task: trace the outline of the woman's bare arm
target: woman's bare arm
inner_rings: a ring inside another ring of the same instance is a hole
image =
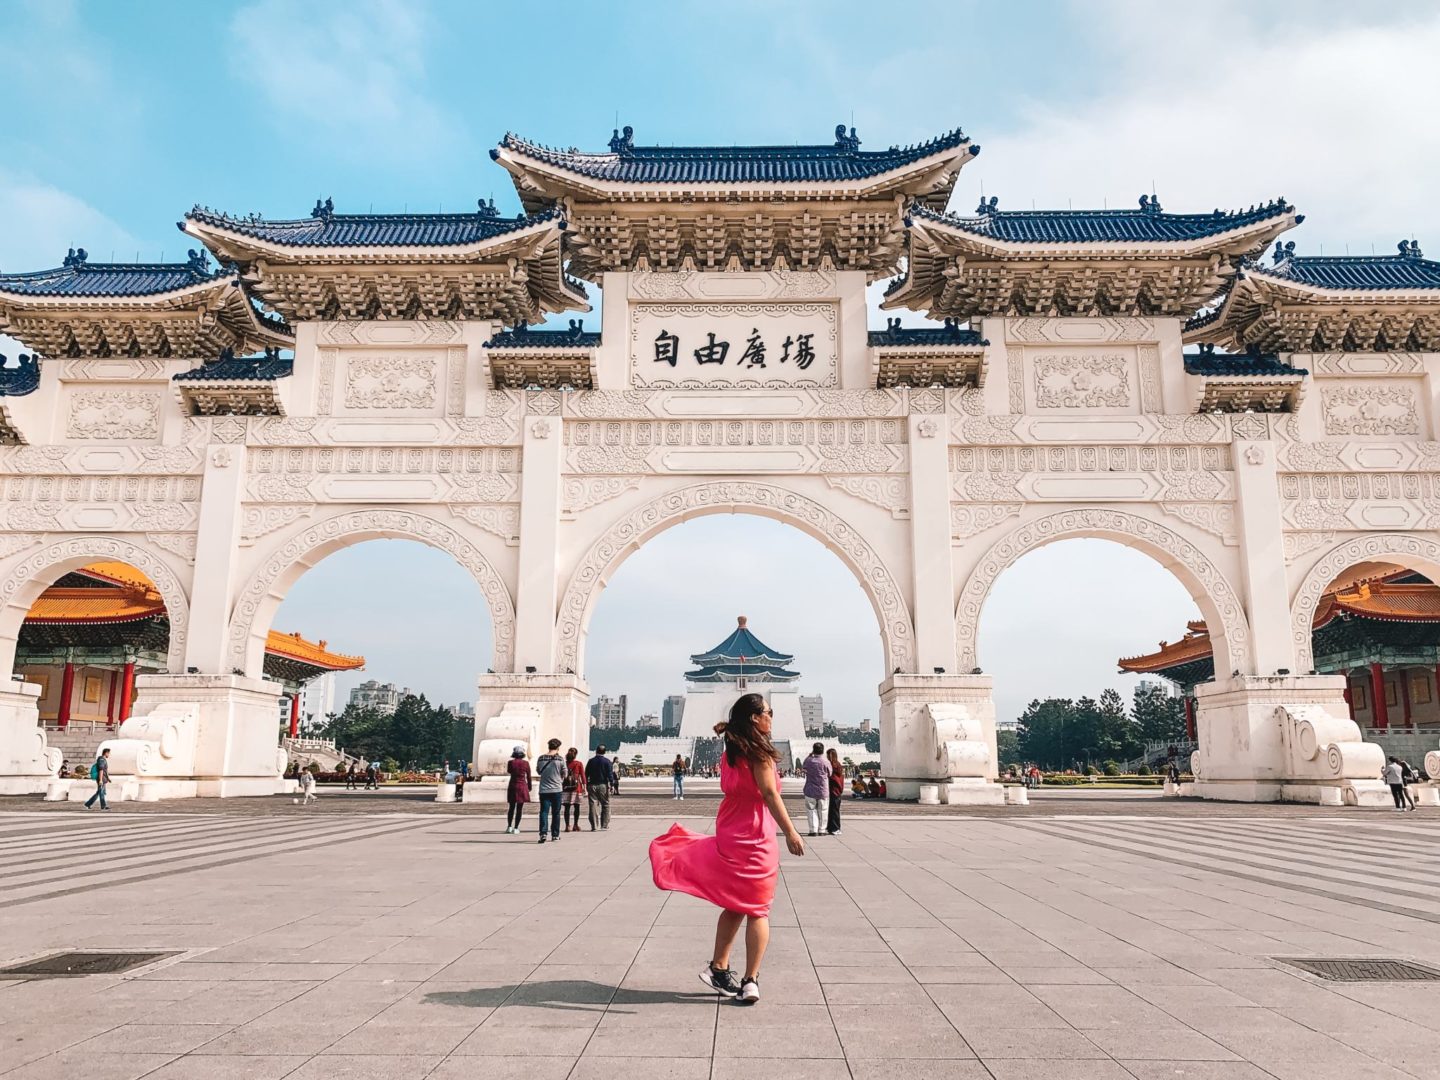
[[[793,825],[781,797],[776,771],[773,763],[768,760],[750,762],[754,778],[764,801],[785,836],[788,850],[796,856],[801,856],[805,853],[803,839]]]

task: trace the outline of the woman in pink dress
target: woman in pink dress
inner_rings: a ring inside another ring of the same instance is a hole
[[[803,840],[792,824],[779,794],[778,753],[771,742],[771,710],[761,694],[742,695],[732,707],[728,721],[715,725],[724,742],[720,771],[723,798],[717,814],[714,836],[695,833],[677,824],[650,844],[649,853],[656,887],[697,896],[721,907],[712,960],[699,978],[719,993],[749,1005],[759,1001],[758,972],[769,938],[768,916],[778,877],[779,852],[776,834],[777,821],[792,855],[804,855]],[[744,978],[738,981],[729,964],[732,947],[742,923],[746,923],[746,965]]]

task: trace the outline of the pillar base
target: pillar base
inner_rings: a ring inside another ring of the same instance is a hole
[[[489,673],[479,677],[475,717],[475,743],[471,773],[482,776],[503,776],[514,746],[522,746],[532,761],[551,738],[559,738],[563,750],[573,746],[586,752],[590,720],[588,685],[580,677],[570,674]]]
[[[1383,806],[1389,792],[1378,779],[1384,759],[1379,747],[1365,742],[1344,701],[1345,680],[1340,676],[1237,676],[1220,683],[1200,684],[1195,690],[1199,712],[1199,747],[1191,757],[1195,783],[1184,793],[1217,800],[1252,802],[1299,802],[1324,805]]]
[[[58,773],[63,759],[62,751],[48,746],[46,735],[39,722],[38,699],[40,688],[38,684],[26,682],[13,682],[0,693],[0,795],[42,794]]]
[[[897,673],[880,684],[881,760],[889,800],[918,800],[921,785],[939,785],[941,802],[961,804],[1004,804],[1004,791],[997,781],[997,754],[991,677],[980,675],[922,675]]]
[[[266,796],[282,793],[285,756],[278,744],[276,709],[282,688],[277,683],[236,675],[144,675],[136,679],[137,695],[134,714],[121,725],[116,737],[100,744],[111,749],[112,782],[134,787],[134,798],[140,801],[194,797]]]

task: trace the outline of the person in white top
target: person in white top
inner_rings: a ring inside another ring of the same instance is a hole
[[[1392,755],[1388,760],[1384,770],[1384,778],[1391,790],[1395,805],[1394,809],[1398,812],[1404,812],[1407,808],[1407,802],[1403,779],[1403,771],[1398,759]]]

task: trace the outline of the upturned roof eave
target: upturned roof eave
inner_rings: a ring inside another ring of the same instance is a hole
[[[81,308],[112,310],[129,308],[136,310],[184,310],[197,301],[204,301],[212,295],[232,288],[242,296],[238,275],[232,274],[221,277],[214,277],[174,289],[148,293],[106,295],[94,294],[39,294],[11,291],[0,285],[0,305],[29,310],[44,310],[48,311]]]
[[[518,195],[527,208],[555,205],[567,197],[583,196],[582,201],[670,201],[687,197],[715,200],[731,197],[757,201],[783,196],[799,199],[873,199],[881,202],[898,193],[928,200],[943,192],[947,199],[960,170],[975,156],[969,139],[957,145],[889,170],[853,180],[696,181],[618,181],[595,178],[531,154],[518,147],[502,145],[491,151],[493,159],[510,173]],[[941,184],[923,188],[920,181],[949,166],[953,166]],[[915,185],[916,190],[906,190],[906,183]]]
[[[1418,303],[1440,304],[1440,288],[1365,288],[1351,287],[1339,288],[1317,285],[1274,273],[1259,267],[1246,267],[1242,281],[1236,283],[1250,282],[1252,290],[1259,292],[1261,284],[1273,292],[1307,302],[1337,303],[1341,304],[1360,303],[1369,305],[1392,306]]]
[[[1252,254],[1261,250],[1273,239],[1294,225],[1296,214],[1292,213],[1197,238],[1172,240],[1030,241],[1003,240],[934,220],[927,223],[937,237],[950,241],[936,244],[948,254],[981,254],[1034,262],[1116,260],[1157,260],[1197,258],[1218,254],[1238,256]]]

